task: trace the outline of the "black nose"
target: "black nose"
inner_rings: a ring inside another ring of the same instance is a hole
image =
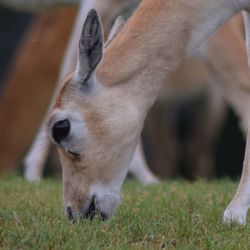
[[[71,207],[67,207],[67,215],[69,220],[73,220],[74,219],[73,216],[72,212]]]
[[[52,131],[52,135],[55,141],[58,143],[62,140],[66,138],[68,135],[70,131],[70,124],[69,120],[65,119],[66,120],[62,120],[54,124]]]
[[[93,220],[94,217],[97,216],[103,220],[107,220],[109,218],[103,213],[99,212],[96,208],[95,201],[95,197],[94,197],[85,216],[86,219]]]
[[[89,207],[85,217],[88,219],[92,220],[97,213],[95,205],[95,198],[93,198],[91,203]]]

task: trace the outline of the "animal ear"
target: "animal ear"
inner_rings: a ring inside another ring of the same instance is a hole
[[[121,16],[118,16],[115,21],[110,32],[108,39],[105,45],[106,48],[115,38],[120,32],[122,29],[125,23],[125,19]]]
[[[94,9],[90,10],[84,23],[79,43],[79,49],[77,67],[77,75],[81,83],[85,83],[88,79],[97,66],[101,59],[103,55],[103,35],[102,26],[97,12]]]

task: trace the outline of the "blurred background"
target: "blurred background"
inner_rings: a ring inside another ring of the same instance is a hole
[[[72,7],[62,8],[48,11],[38,14],[33,14],[14,11],[0,5],[0,118],[0,172],[4,174],[12,171],[22,173],[22,159],[29,148],[46,111],[57,77],[76,12],[76,8]],[[162,179],[180,177],[192,180],[199,178],[219,178],[223,177],[238,178],[241,173],[244,154],[245,140],[240,128],[238,119],[232,109],[227,105],[217,89],[211,91],[210,87],[197,91],[196,94],[183,95],[182,82],[189,82],[193,79],[187,79],[185,69],[171,79],[172,82],[181,82],[174,91],[167,88],[151,110],[145,123],[145,127],[142,133],[143,145],[148,164],[154,173]],[[54,149],[46,164],[46,175],[60,175],[60,167]],[[199,63],[195,57],[194,61],[184,63],[184,68],[188,68],[188,75],[196,74],[201,71]],[[216,118],[209,113],[211,103],[214,99],[214,91],[216,91],[216,99],[221,101],[220,111]],[[206,127],[210,127],[210,122],[214,119],[218,120],[215,130],[207,132]],[[203,83],[200,78],[196,78],[199,82]]]

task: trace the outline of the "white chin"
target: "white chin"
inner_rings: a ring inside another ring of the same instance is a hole
[[[120,203],[120,195],[117,193],[109,193],[111,194],[102,195],[98,196],[100,195],[96,194],[95,199],[95,203],[97,211],[105,216],[107,219],[112,217],[115,213],[116,209]]]

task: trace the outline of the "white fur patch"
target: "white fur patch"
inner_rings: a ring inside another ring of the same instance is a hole
[[[242,225],[244,225],[246,222],[246,217],[248,208],[246,207],[244,207],[239,204],[232,204],[231,206],[230,204],[224,212],[224,214],[223,219],[224,223],[228,224],[235,223]]]

